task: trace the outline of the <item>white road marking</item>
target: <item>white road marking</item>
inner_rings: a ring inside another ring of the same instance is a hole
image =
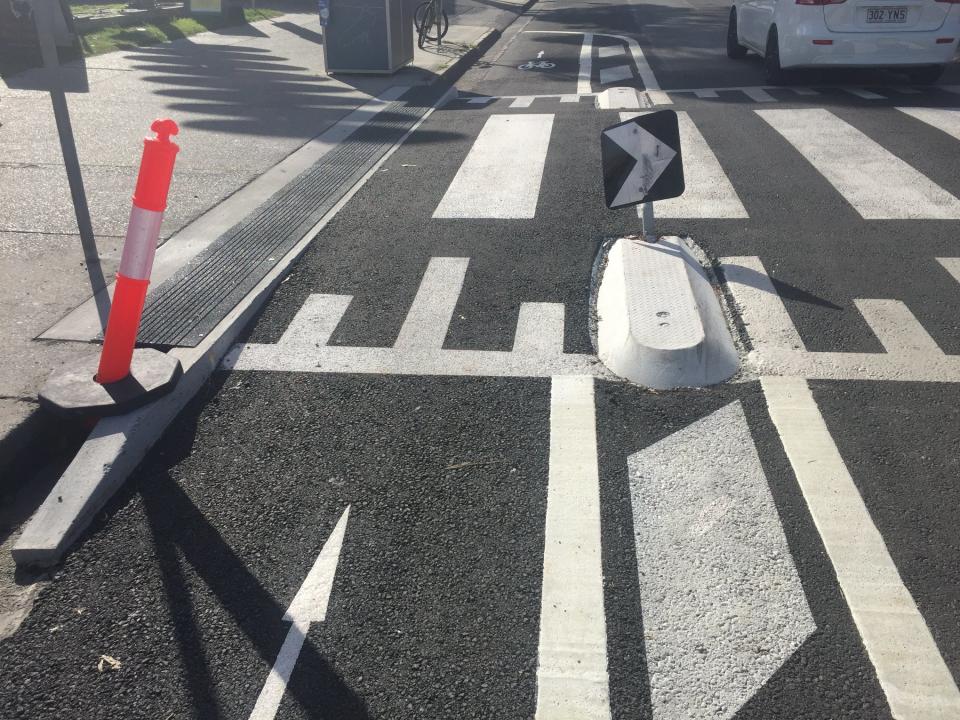
[[[719,97],[718,91],[707,89],[702,90],[694,90],[693,92],[696,97],[703,99],[715,99]]]
[[[806,350],[805,346],[779,295],[759,258],[752,256],[720,258],[723,275],[733,297],[734,303],[746,328],[755,352],[770,349]]]
[[[624,55],[625,51],[624,47],[620,45],[612,45],[610,46],[600,46],[598,49],[598,57],[602,59]]]
[[[842,88],[853,95],[862,99],[875,100],[882,100],[887,98],[885,96],[868,90],[857,88]]]
[[[612,83],[630,79],[634,76],[630,65],[621,65],[613,67],[601,69],[599,75],[599,81],[601,85],[606,85]]]
[[[818,91],[811,88],[796,87],[790,88],[795,94],[803,96],[815,96],[820,94]]]
[[[607,647],[604,606],[598,465],[593,377],[554,377],[551,388],[550,450],[537,678],[538,682],[536,720],[608,720],[610,716]]]
[[[736,401],[629,457],[628,464],[643,621],[653,717],[659,720],[728,720],[767,682],[816,629],[742,407]]]
[[[676,198],[655,202],[656,215],[667,218],[749,218],[748,214],[717,158],[686,111],[677,112],[686,187],[684,194]],[[619,115],[622,122],[642,113],[623,112]],[[642,215],[642,207],[637,206],[638,215]]]
[[[945,355],[907,310],[894,301],[856,300],[855,304],[864,311],[865,319],[888,350],[884,353],[811,352],[806,350],[797,331],[758,257],[731,257],[720,260],[729,290],[745,324],[753,349],[748,355],[745,370],[752,370],[761,375],[781,375],[811,379],[941,382],[960,382],[960,355]],[[955,269],[960,283],[960,258],[940,258],[940,262],[949,270]]]
[[[937,260],[953,277],[960,284],[960,258],[954,258],[937,258]]]
[[[560,96],[560,102],[565,103],[575,103],[579,102],[580,96],[579,94],[566,94]]]
[[[612,38],[625,43],[629,49],[646,92],[652,103],[656,105],[665,104],[672,104],[672,101],[667,93],[662,90],[637,41],[631,37],[606,33],[598,35],[603,37]],[[542,30],[524,30],[523,32],[533,34],[559,34],[578,35],[584,34],[576,31]],[[583,94],[591,92],[586,90]],[[591,33],[591,43],[593,37]]]
[[[592,79],[592,49],[593,35],[590,33],[584,33],[580,52],[577,91],[578,94],[590,93],[592,90],[591,77]]]
[[[308,297],[277,344],[236,344],[222,362],[223,369],[308,372],[317,373],[359,373],[408,375],[548,377],[559,375],[587,375],[611,379],[611,375],[593,355],[564,353],[564,306],[560,303],[521,303],[513,348],[509,351],[443,349],[442,345],[461,290],[468,261],[464,258],[432,258],[393,348],[328,346],[329,338],[341,320],[352,298],[348,296],[315,294]]]
[[[805,379],[789,377],[777,378],[763,377],[761,381],[768,408],[846,600],[894,717],[900,720],[948,720],[960,717],[960,693],[913,599],[906,587],[834,442]]]
[[[754,111],[791,143],[865,219],[960,219],[960,201],[860,131],[824,109],[780,109]]]
[[[415,298],[402,326],[394,346],[396,348],[420,348],[429,349],[442,347],[455,307],[461,293],[469,258],[434,257],[430,260],[417,291]]]
[[[882,299],[855,299],[854,303],[887,352],[891,354],[913,355],[943,355],[942,350],[922,326],[905,304],[898,300]]]
[[[283,619],[293,622],[250,716],[250,720],[274,720],[311,624],[324,621],[341,551],[350,509],[349,505],[342,515],[288,609]]]
[[[543,356],[559,355],[563,353],[565,310],[563,303],[524,302],[520,306],[513,348],[513,352],[528,353]]]
[[[767,102],[777,102],[776,98],[771,95],[762,88],[758,87],[743,87],[742,92],[756,102],[766,103]]]
[[[554,119],[553,114],[522,114],[506,115],[496,114],[489,117],[464,161],[433,214],[434,218],[478,218],[529,219],[535,217],[543,171]]]
[[[535,99],[535,96],[519,96],[513,100],[509,107],[512,108],[526,108],[530,107]]]
[[[898,107],[896,109],[946,133],[960,141],[960,110],[954,109],[909,107]]]

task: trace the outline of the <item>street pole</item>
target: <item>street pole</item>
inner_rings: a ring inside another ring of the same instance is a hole
[[[106,285],[102,272],[83,184],[80,164],[78,158],[63,85],[54,33],[55,22],[54,11],[55,0],[33,0],[33,15],[46,75],[63,157],[85,260],[96,300],[102,328],[105,327],[109,309],[109,298],[102,291]]]
[[[648,242],[656,242],[657,238],[654,231],[654,210],[652,201],[643,203],[642,222],[642,232],[644,240]]]

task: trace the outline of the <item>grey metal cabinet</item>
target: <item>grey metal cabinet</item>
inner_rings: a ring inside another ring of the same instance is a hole
[[[411,0],[329,0],[329,19],[324,30],[324,54],[327,73],[393,73],[412,61],[414,50],[413,23],[413,11]]]

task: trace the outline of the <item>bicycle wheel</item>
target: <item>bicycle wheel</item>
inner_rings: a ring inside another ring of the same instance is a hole
[[[448,18],[446,12],[442,10],[438,18],[434,9],[431,14],[432,22],[427,24],[425,34],[426,39],[432,41],[438,41],[446,35],[449,25]],[[439,26],[439,36],[435,33]],[[430,34],[432,30],[434,34]]]
[[[427,0],[421,3],[416,7],[413,20],[415,26],[415,30],[419,33],[423,24],[423,18],[432,2],[432,0]]]
[[[426,6],[423,12],[420,16],[420,23],[418,27],[418,38],[417,43],[419,48],[423,49],[425,42],[429,39],[428,28],[435,24],[435,8],[432,0],[428,0],[428,2],[422,4],[421,7]]]

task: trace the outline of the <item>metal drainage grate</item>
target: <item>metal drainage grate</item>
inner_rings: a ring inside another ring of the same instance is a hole
[[[146,345],[195,347],[279,261],[346,193],[429,109],[429,104],[409,106],[402,102],[394,102],[378,114],[375,121],[360,128],[250,215],[221,236],[149,296],[141,324],[138,343]]]

